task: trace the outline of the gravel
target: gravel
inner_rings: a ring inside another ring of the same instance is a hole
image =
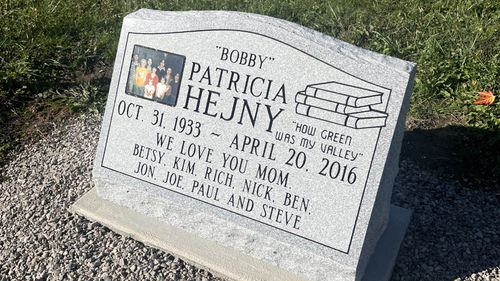
[[[54,126],[53,130],[37,143],[19,148],[10,162],[0,170],[0,280],[221,280],[210,273],[176,257],[117,234],[103,226],[72,214],[68,210],[69,206],[92,187],[91,172],[101,121],[98,115],[81,115]],[[475,280],[500,281],[500,204],[493,194],[468,189],[455,182],[443,182],[410,162],[403,160],[393,193],[393,203],[413,210],[412,219],[392,276],[392,280]]]

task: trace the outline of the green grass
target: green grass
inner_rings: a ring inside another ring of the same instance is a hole
[[[41,105],[43,109],[65,107],[75,111],[102,110],[107,88],[107,79],[102,77],[95,78],[97,73],[113,62],[123,16],[140,8],[149,8],[165,10],[235,10],[263,14],[295,22],[345,41],[371,50],[418,63],[418,71],[409,116],[420,126],[430,128],[442,126],[452,123],[498,132],[500,128],[500,108],[498,100],[491,106],[472,105],[478,91],[490,90],[499,95],[500,41],[500,2],[493,0],[435,1],[419,0],[397,1],[393,0],[333,1],[242,1],[236,0],[214,1],[203,0],[171,1],[96,1],[8,0],[0,5],[0,121],[5,124],[20,116],[30,116],[28,109],[33,103]],[[13,135],[7,128],[0,132],[0,159],[2,149],[12,146]],[[498,152],[499,137],[495,138],[493,149]]]

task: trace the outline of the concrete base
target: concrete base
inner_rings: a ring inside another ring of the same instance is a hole
[[[249,256],[243,254],[231,248],[225,247],[159,221],[155,218],[149,217],[98,197],[96,190],[92,189],[71,206],[71,211],[83,216],[92,221],[98,222],[114,231],[142,242],[147,245],[157,248],[181,257],[190,262],[219,276],[236,280],[306,280],[291,273]],[[400,245],[406,232],[410,217],[410,211],[402,208],[392,206],[389,223],[375,250],[362,281],[389,281],[396,260]]]
[[[403,208],[392,205],[391,208],[388,225],[387,225],[386,229],[378,242],[374,253],[371,257],[367,267],[362,281],[389,281],[398,255],[400,246],[403,240],[410,221],[411,211]]]

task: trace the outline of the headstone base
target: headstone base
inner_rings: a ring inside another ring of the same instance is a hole
[[[92,221],[98,222],[116,232],[139,241],[145,244],[179,256],[190,262],[219,276],[236,280],[306,280],[291,273],[249,256],[242,254],[235,250],[198,237],[188,232],[171,226],[154,218],[142,214],[99,197],[95,188],[84,195],[71,206],[71,211],[83,216]],[[411,211],[395,206],[391,206],[389,223],[377,246],[368,266],[362,281],[389,281],[396,260],[400,245],[405,235],[410,219]]]

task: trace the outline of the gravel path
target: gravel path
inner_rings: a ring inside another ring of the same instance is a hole
[[[91,188],[91,168],[101,122],[101,117],[86,115],[67,120],[66,124],[58,125],[43,139],[33,145],[20,148],[11,162],[0,170],[0,280],[220,280],[207,271],[198,268],[180,259],[114,233],[102,226],[70,213],[68,209],[73,202]],[[402,161],[393,196],[393,200],[396,205],[412,209],[414,213],[391,280],[500,280],[500,203],[490,194],[464,188],[457,183],[444,183],[407,161]]]

